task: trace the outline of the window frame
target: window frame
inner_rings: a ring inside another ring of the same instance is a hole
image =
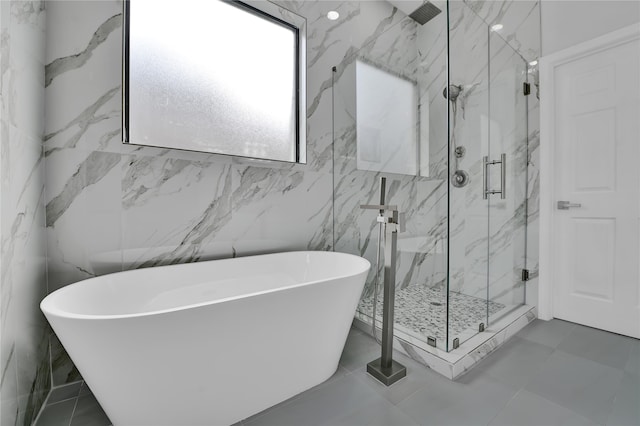
[[[296,66],[295,73],[295,121],[294,156],[293,161],[261,157],[250,157],[213,150],[205,151],[179,147],[171,147],[131,142],[129,131],[130,127],[129,106],[130,27],[131,23],[130,2],[133,0],[123,0],[122,69],[122,143],[137,146],[145,146],[176,150],[254,159],[262,161],[270,161],[294,164],[307,164],[306,133],[306,74],[307,70],[306,57],[306,22],[305,18],[269,1],[259,0],[209,0],[213,1],[222,1],[247,12],[293,31],[295,36],[294,56]]]

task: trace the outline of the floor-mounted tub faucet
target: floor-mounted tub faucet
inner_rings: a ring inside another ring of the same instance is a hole
[[[384,268],[384,293],[383,304],[382,345],[381,357],[367,364],[367,372],[387,386],[392,384],[406,376],[406,367],[392,359],[393,342],[394,306],[396,278],[397,232],[404,232],[404,222],[401,218],[397,206],[384,204],[385,177],[381,177],[381,205],[361,205],[360,208],[365,209],[380,210],[376,221],[385,227]],[[376,319],[374,314],[373,323],[375,324]]]

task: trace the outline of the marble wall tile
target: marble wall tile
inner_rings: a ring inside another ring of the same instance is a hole
[[[73,282],[97,275],[94,256],[109,252],[115,247],[121,247],[122,233],[120,204],[121,198],[121,182],[120,173],[122,158],[119,154],[95,151],[89,152],[78,149],[65,149],[47,158],[47,181],[53,184],[46,190],[47,238],[47,253],[49,281],[49,292]],[[121,261],[111,266],[109,273],[121,270]]]
[[[233,253],[230,241],[218,240],[217,233],[229,222],[232,212],[231,197],[231,163],[197,162],[159,156],[154,157],[146,156],[128,155],[119,167],[122,223],[123,231],[122,250],[102,254],[116,262],[121,254],[122,270],[166,264],[231,257]]]
[[[499,23],[504,26],[499,32],[500,36],[516,51],[528,61],[532,61],[540,56],[540,9],[539,0],[464,0],[477,15],[490,25]]]
[[[287,165],[244,160],[208,154],[189,153],[120,144],[121,12],[122,1],[52,1],[48,11],[48,45],[45,77],[47,118],[45,127],[47,238],[50,290],[83,279],[113,271],[164,264],[296,249],[333,250],[332,129],[331,68],[356,49],[384,33],[402,20],[396,10],[383,1],[357,2],[283,1],[276,2],[307,18],[307,106],[307,165]],[[54,385],[79,379],[78,373],[57,340],[52,338]],[[326,19],[326,11],[338,8],[342,19],[333,22]]]
[[[45,20],[44,1],[5,1],[0,3],[0,32],[1,36],[0,77],[0,194],[0,320],[1,400],[2,424],[31,424],[38,412],[51,386],[48,335],[48,328],[38,304],[46,294],[46,279],[44,213],[44,165],[42,147],[42,135],[44,127],[44,68]]]

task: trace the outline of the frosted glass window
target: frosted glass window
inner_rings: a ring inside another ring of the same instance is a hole
[[[417,87],[415,83],[360,61],[356,61],[356,115],[357,169],[364,170],[413,175],[417,175],[419,159],[417,139],[418,127]]]
[[[132,0],[125,3],[125,43],[124,138],[127,143],[291,162],[305,162],[304,135],[304,48],[304,19],[269,2],[230,2],[215,0]]]

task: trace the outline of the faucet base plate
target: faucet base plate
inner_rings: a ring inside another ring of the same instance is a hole
[[[381,358],[376,359],[367,364],[367,372],[372,376],[385,385],[389,386],[406,376],[406,367],[392,359],[392,365],[388,368],[383,368],[381,365]]]

